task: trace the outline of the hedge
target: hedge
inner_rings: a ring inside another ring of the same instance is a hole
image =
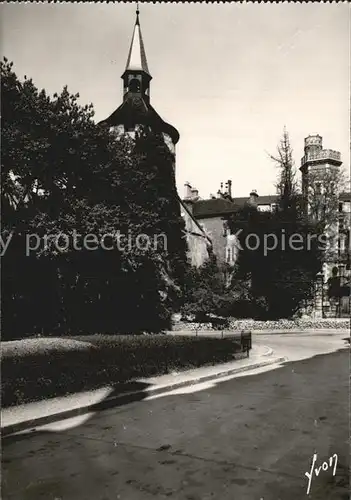
[[[28,339],[24,341],[2,342],[2,406],[6,407],[72,393],[91,390],[106,386],[118,386],[132,380],[165,374],[174,371],[231,361],[235,353],[239,353],[241,347],[237,339],[229,338],[220,339],[162,335],[120,336],[93,335],[88,337],[66,339]]]

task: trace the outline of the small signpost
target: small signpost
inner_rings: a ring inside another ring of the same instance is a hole
[[[246,352],[248,358],[249,356],[249,352],[252,348],[252,336],[251,331],[241,331],[240,333],[238,332],[231,335],[232,339],[233,337],[238,341],[240,341],[241,351],[242,352]],[[223,331],[222,333],[222,339],[223,337]]]
[[[242,331],[241,334],[241,345],[242,351],[247,353],[247,357],[249,357],[249,352],[252,347],[252,338],[251,331]]]

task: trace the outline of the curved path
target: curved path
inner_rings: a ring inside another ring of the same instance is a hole
[[[350,334],[343,331],[334,330],[329,332],[321,332],[317,331],[313,332],[304,332],[273,334],[259,333],[253,334],[253,345],[260,346],[268,346],[273,349],[275,355],[285,357],[290,361],[296,361],[310,358],[317,355],[331,353],[336,351],[342,347],[348,345],[345,339],[350,338]]]
[[[306,498],[317,500],[345,500],[349,498],[349,481],[348,474],[349,452],[348,433],[349,353],[340,335],[325,336],[283,335],[285,337],[258,335],[253,340],[300,361],[286,363],[276,369],[251,376],[241,376],[192,391],[152,398],[96,413],[74,427],[39,431],[3,439],[2,458],[2,499],[7,500],[166,500],[296,500]],[[308,497],[306,473],[310,471],[312,458],[316,452],[318,467],[336,453],[338,460],[335,477],[329,469],[314,476]],[[315,355],[338,350],[326,355]]]

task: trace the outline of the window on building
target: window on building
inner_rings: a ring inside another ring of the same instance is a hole
[[[227,248],[227,261],[228,263],[231,262],[231,248]]]
[[[338,208],[339,212],[343,212],[343,203],[341,202],[339,202],[339,207]]]
[[[140,90],[140,82],[137,78],[133,78],[129,83],[129,91],[133,93],[138,93]]]
[[[351,242],[350,234],[350,230],[347,230],[345,236],[345,247],[346,253],[349,257],[350,253],[349,251]]]

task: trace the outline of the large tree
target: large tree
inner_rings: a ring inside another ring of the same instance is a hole
[[[8,61],[1,62],[2,112],[2,240],[9,243],[3,258],[3,333],[9,337],[31,332],[123,331],[158,331],[166,326],[174,300],[182,286],[185,264],[185,243],[182,237],[182,221],[176,198],[172,155],[160,137],[148,131],[141,131],[134,140],[128,136],[119,137],[94,123],[92,106],[79,106],[78,95],[71,95],[67,88],[52,97],[37,89],[31,79],[20,81]],[[93,251],[83,244],[87,234],[92,234],[99,243],[105,236],[105,249],[100,245]],[[135,245],[139,235],[150,240],[150,246]],[[32,243],[32,250],[26,254],[28,242]],[[69,238],[69,245],[65,249],[65,239]],[[122,246],[121,234],[125,241]]]
[[[186,275],[184,295],[184,301],[181,310],[184,317],[189,317],[202,322],[213,320],[213,316],[228,316],[230,313],[231,304],[233,300],[232,291],[227,287],[224,277],[226,273],[226,269],[218,265],[215,255],[211,255],[209,259],[204,264],[198,268],[194,267],[188,268]]]
[[[284,126],[283,134],[277,147],[277,153],[269,156],[276,166],[278,170],[278,181],[276,185],[279,198],[279,206],[280,210],[284,211],[285,215],[291,214],[294,219],[297,215],[299,196],[297,190],[296,171],[293,158],[293,152],[290,141],[289,134]]]
[[[251,206],[244,207],[228,222],[231,230],[238,235],[239,242],[242,249],[239,253],[237,268],[232,280],[232,288],[238,288],[238,282],[250,282],[249,295],[246,299],[246,310],[251,310],[252,315],[269,318],[290,317],[299,311],[313,296],[316,275],[321,269],[322,249],[320,228],[306,220],[301,205],[294,177],[294,168],[288,132],[284,130],[283,137],[278,147],[278,155],[272,156],[279,169],[277,209],[271,213],[263,213]]]

